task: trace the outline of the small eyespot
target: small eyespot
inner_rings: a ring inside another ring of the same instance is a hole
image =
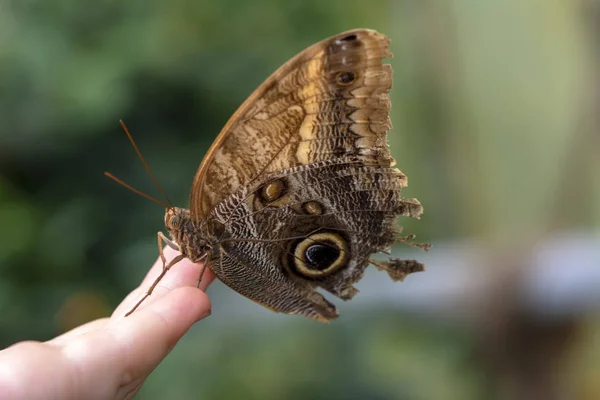
[[[357,35],[351,34],[340,38],[335,39],[328,47],[328,51],[332,54],[337,54],[341,52],[345,52],[349,51],[353,49],[357,49],[363,46],[363,42],[358,39]]]
[[[277,180],[270,182],[263,186],[261,190],[261,196],[264,201],[268,203],[275,201],[282,197],[285,192],[286,187],[282,180]]]
[[[336,40],[335,43],[339,45],[346,43],[355,41],[357,38],[358,37],[354,34],[352,34]]]
[[[308,214],[313,215],[320,215],[323,213],[323,209],[322,205],[318,202],[314,201],[311,201],[304,203],[302,207],[304,211]]]
[[[346,86],[352,84],[356,79],[356,74],[350,71],[341,71],[343,72],[339,72],[336,76],[336,79],[337,83],[343,86]]]

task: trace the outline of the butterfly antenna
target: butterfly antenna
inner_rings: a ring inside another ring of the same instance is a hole
[[[120,123],[125,132],[128,137],[138,156],[142,162],[147,172],[148,172],[158,189],[167,201],[171,209],[175,208],[172,203],[158,182],[155,176],[146,162],[140,151],[137,146],[132,136],[128,130],[123,120],[119,120]],[[142,193],[134,189],[128,185],[126,185],[122,182],[116,181],[122,184],[129,188],[135,192],[143,195]],[[150,196],[145,195],[146,198]]]
[[[161,205],[166,208],[170,207],[165,203],[145,193],[138,190],[116,177],[112,174],[108,172],[104,172],[104,175],[115,181],[130,190],[148,199]]]

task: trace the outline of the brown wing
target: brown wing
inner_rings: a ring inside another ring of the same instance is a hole
[[[352,285],[360,280],[369,262],[388,271],[394,280],[401,280],[408,273],[424,269],[422,265],[414,260],[379,262],[369,260],[371,255],[381,251],[388,252],[392,244],[399,240],[396,220],[400,215],[418,218],[423,210],[418,200],[402,198],[400,191],[406,184],[406,178],[398,169],[378,166],[365,166],[358,157],[347,157],[304,165],[265,175],[249,186],[243,187],[218,205],[211,213],[210,219],[221,223],[220,239],[209,261],[210,268],[221,281],[239,293],[275,311],[292,314],[299,314],[322,321],[328,321],[338,316],[335,305],[326,300],[316,289],[320,287],[345,300],[351,299],[358,290]]]
[[[390,105],[388,94],[392,81],[391,65],[382,64],[382,59],[392,55],[387,49],[389,38],[373,30],[357,29],[334,36],[309,47],[286,63],[269,77],[240,107],[227,123],[206,155],[195,177],[190,196],[190,211],[195,218],[204,219],[214,207],[240,188],[251,184],[263,174],[340,157],[357,156],[366,165],[377,165],[388,167],[394,163],[387,147],[385,132],[392,127],[388,117]]]

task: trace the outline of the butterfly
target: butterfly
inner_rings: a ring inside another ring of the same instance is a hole
[[[401,237],[396,223],[399,216],[419,217],[424,210],[418,200],[402,197],[400,192],[407,184],[407,177],[395,167],[387,143],[387,132],[391,127],[389,116],[390,102],[388,93],[392,84],[392,67],[381,60],[391,57],[388,47],[390,39],[374,30],[358,29],[336,35],[310,46],[280,67],[244,102],[228,121],[203,159],[192,183],[189,209],[175,207],[158,201],[166,207],[164,221],[169,237],[159,232],[159,252],[163,262],[163,271],[141,300],[128,314],[134,311],[173,265],[185,258],[211,269],[217,278],[240,294],[276,312],[302,315],[325,323],[339,316],[336,307],[315,289],[321,288],[344,300],[350,300],[358,291],[353,285],[360,280],[369,264],[386,271],[394,281],[403,280],[407,274],[423,270],[425,266],[414,260],[376,261],[370,257],[377,252],[389,253],[393,242],[404,242],[427,250],[430,245],[410,242],[415,236]],[[163,253],[163,243],[179,251],[180,255],[167,263]],[[134,147],[156,184],[163,193],[128,132],[123,125]]]

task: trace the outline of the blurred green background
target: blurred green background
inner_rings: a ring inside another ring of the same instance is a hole
[[[399,168],[410,177],[406,196],[419,198],[426,210],[420,221],[401,221],[406,230],[435,245],[427,255],[399,246],[396,255],[424,260],[429,270],[396,285],[378,274],[369,274],[354,301],[340,305],[341,317],[328,326],[300,318],[272,314],[217,283],[208,290],[213,302],[213,316],[194,327],[147,381],[138,398],[275,399],[600,399],[600,301],[592,284],[580,289],[576,282],[598,282],[600,235],[600,80],[600,2],[596,0],[544,1],[528,0],[264,1],[146,0],[0,0],[0,347],[25,339],[46,340],[85,321],[106,315],[138,284],[157,255],[155,233],[163,228],[163,209],[113,183],[101,174],[107,170],[148,193],[157,193],[117,122],[123,118],[174,204],[185,206],[192,178],[207,148],[238,105],[277,67],[312,43],[347,29],[366,27],[379,30],[392,38],[394,81],[390,143]]]

